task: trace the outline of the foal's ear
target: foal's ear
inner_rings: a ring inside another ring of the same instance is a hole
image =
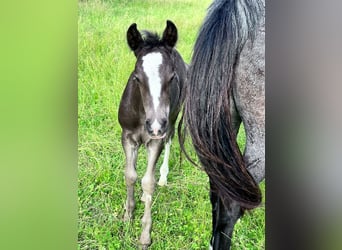
[[[177,29],[175,25],[172,21],[168,20],[167,21],[167,26],[164,31],[163,34],[162,41],[166,43],[165,44],[171,47],[174,47],[177,41],[178,37]]]
[[[140,33],[137,29],[137,24],[133,22],[127,31],[127,42],[132,51],[134,51],[136,54],[137,49],[139,49],[143,43],[143,41],[142,37]]]

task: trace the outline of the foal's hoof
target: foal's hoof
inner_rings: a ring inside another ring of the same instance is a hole
[[[159,186],[166,186],[167,184],[167,180],[165,179],[160,179],[158,183]]]
[[[142,245],[142,248],[140,249],[144,250],[148,250],[149,246],[150,245]]]
[[[143,232],[140,237],[139,244],[140,242],[141,249],[146,250],[148,249],[152,242],[151,239],[150,233],[144,232]]]

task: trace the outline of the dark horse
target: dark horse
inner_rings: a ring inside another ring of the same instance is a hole
[[[150,234],[152,222],[151,213],[152,196],[155,188],[155,166],[165,144],[165,152],[164,161],[160,170],[161,174],[158,185],[165,185],[167,181],[168,167],[168,160],[170,149],[171,140],[174,135],[176,119],[183,103],[183,90],[186,78],[186,71],[187,67],[180,55],[174,48],[178,38],[176,26],[171,21],[167,21],[167,26],[161,39],[155,34],[145,31],[142,36],[138,30],[136,24],[132,24],[127,31],[127,43],[134,53],[137,59],[134,70],[130,76],[122,97],[119,109],[119,122],[122,128],[122,143],[126,158],[125,175],[127,190],[127,198],[125,206],[126,211],[124,217],[125,221],[131,219],[135,208],[134,191],[134,185],[137,179],[136,165],[137,159],[138,149],[141,144],[145,144],[148,155],[148,160],[146,172],[141,181],[143,192],[142,199],[145,203],[145,209],[142,221],[142,233],[140,239],[143,249],[146,249],[151,243],[151,238]]]
[[[264,2],[259,0],[215,0],[210,7],[206,18],[199,32],[190,66],[184,108],[183,122],[185,129],[189,132],[195,149],[201,163],[209,177],[210,187],[210,198],[212,206],[212,235],[210,243],[210,248],[215,250],[230,249],[232,235],[235,223],[245,210],[255,208],[261,201],[262,196],[258,184],[264,177],[265,132],[264,109],[265,101],[264,94],[265,90],[264,85]],[[246,133],[246,144],[244,154],[240,151],[235,140],[242,120]],[[185,130],[180,135],[181,144],[184,143]]]

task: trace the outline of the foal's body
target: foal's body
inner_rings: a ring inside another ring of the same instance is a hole
[[[132,24],[127,32],[127,40],[130,47],[134,52],[137,58],[135,68],[129,79],[121,100],[119,111],[119,121],[122,128],[122,143],[126,158],[125,177],[127,189],[127,196],[124,219],[128,220],[132,218],[135,206],[134,193],[134,185],[137,179],[136,164],[137,160],[138,150],[142,143],[146,146],[148,157],[147,169],[141,181],[143,192],[141,200],[145,202],[145,209],[142,221],[143,230],[141,235],[140,242],[145,250],[151,243],[151,239],[150,234],[152,222],[151,213],[152,197],[155,186],[155,165],[165,145],[165,150],[164,161],[160,170],[161,176],[160,175],[159,185],[165,185],[167,182],[168,166],[168,160],[170,149],[171,140],[174,135],[175,127],[175,123],[183,101],[182,94],[183,89],[186,78],[186,66],[178,52],[174,49],[177,39],[177,30],[175,26],[172,22],[168,21],[162,39],[152,33],[146,32],[144,39],[136,28],[136,24]]]

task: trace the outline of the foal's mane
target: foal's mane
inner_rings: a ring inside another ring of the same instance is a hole
[[[144,30],[141,32],[144,43],[143,46],[145,48],[149,48],[162,47],[166,46],[165,42],[160,37],[157,33],[145,30]]]

